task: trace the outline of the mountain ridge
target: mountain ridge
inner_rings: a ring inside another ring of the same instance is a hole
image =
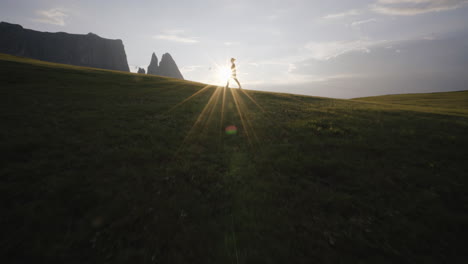
[[[43,32],[25,28],[21,25],[4,22],[0,22],[0,52],[3,53],[36,59],[46,61],[72,65],[99,68],[129,72],[129,68],[123,42],[119,39],[114,40],[103,38],[94,33],[82,34],[72,34],[64,32]]]

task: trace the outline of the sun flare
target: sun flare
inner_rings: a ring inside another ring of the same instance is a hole
[[[221,85],[224,85],[228,80],[231,76],[231,70],[229,67],[225,66],[218,66],[216,69],[216,78],[217,82]]]

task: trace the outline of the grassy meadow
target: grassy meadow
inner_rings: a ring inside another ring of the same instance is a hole
[[[467,263],[466,240],[468,233],[468,91],[448,93],[400,95],[343,100],[223,88],[168,78],[54,64],[0,54],[0,200],[2,211],[0,219],[0,262],[5,263],[400,263]]]

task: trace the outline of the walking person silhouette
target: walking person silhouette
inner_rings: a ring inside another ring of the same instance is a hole
[[[235,58],[231,58],[231,74],[230,78],[228,78],[226,86],[227,89],[229,87],[229,83],[230,79],[234,79],[237,82],[239,89],[242,89],[241,85],[237,78],[236,66],[234,62],[236,60]]]

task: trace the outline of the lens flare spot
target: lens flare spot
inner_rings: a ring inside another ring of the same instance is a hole
[[[229,135],[233,135],[237,134],[237,127],[233,125],[231,125],[225,128],[225,130],[226,134]]]

